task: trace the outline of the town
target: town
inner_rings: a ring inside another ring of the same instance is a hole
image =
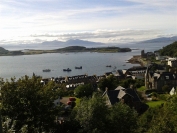
[[[31,78],[26,76],[16,80],[12,78],[11,81],[5,81],[1,78],[1,95],[2,107],[1,111],[2,117],[2,127],[4,132],[18,132],[24,130],[24,132],[35,132],[35,130],[39,130],[39,132],[68,132],[72,133],[83,132],[103,132],[107,133],[112,132],[146,132],[148,129],[148,132],[158,131],[163,132],[175,132],[177,128],[166,128],[169,122],[174,124],[177,119],[175,115],[170,115],[176,112],[176,101],[177,69],[177,58],[167,55],[164,56],[160,55],[159,51],[149,52],[142,50],[140,55],[133,56],[129,61],[129,63],[137,63],[141,66],[134,66],[128,69],[117,69],[115,73],[111,72],[107,72],[102,75],[94,75],[90,76],[86,74],[73,76],[59,77],[43,78],[34,74]],[[154,124],[159,120],[164,124],[163,127]],[[118,124],[120,126],[114,126],[114,124]]]

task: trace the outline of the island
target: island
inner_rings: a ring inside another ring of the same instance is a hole
[[[131,49],[129,48],[112,47],[103,47],[91,48],[87,48],[83,46],[67,46],[69,47],[62,48],[51,50],[39,50],[31,49],[27,49],[23,51],[17,50],[19,51],[9,51],[1,47],[0,48],[0,56],[13,55],[28,55],[35,54],[52,53],[63,53],[68,52],[66,53],[71,52],[93,52],[104,53],[108,53],[125,52],[131,52]]]

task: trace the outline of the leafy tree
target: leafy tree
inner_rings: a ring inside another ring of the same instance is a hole
[[[48,132],[54,129],[55,123],[54,121],[59,114],[60,110],[59,106],[54,107],[53,101],[58,98],[59,94],[51,89],[55,87],[55,86],[54,82],[50,82],[46,85],[41,84],[39,79],[34,76],[30,78],[26,76],[15,81],[15,78],[13,78],[9,81],[3,82],[5,81],[1,80],[1,93],[2,117],[3,115],[5,122],[4,120],[5,123],[7,119],[9,120],[8,125],[6,123],[5,129],[9,130],[13,129],[17,132],[23,132],[27,133],[40,132]]]
[[[111,90],[115,89],[118,85],[119,82],[114,75],[111,75],[106,78],[101,79],[98,84],[98,87],[103,91],[105,91],[106,86],[109,90]]]
[[[105,101],[101,96],[97,96],[95,93],[92,98],[83,98],[80,102],[76,109],[76,119],[80,124],[82,128],[81,127],[81,132],[93,133],[94,132],[105,132],[107,128],[107,120],[108,108],[105,103]]]
[[[133,133],[137,131],[138,126],[137,122],[138,116],[137,112],[133,109],[126,105],[121,103],[118,103],[112,106],[113,107],[108,107],[105,102],[105,98],[104,100],[101,96],[97,95],[94,94],[92,98],[88,99],[89,98],[83,98],[81,101],[80,105],[77,106],[77,108],[75,108],[76,115],[76,119],[80,124],[81,128],[80,132],[97,133],[102,133],[100,132],[108,133],[113,132],[120,133],[124,133],[129,132]]]
[[[177,122],[176,124],[177,118],[177,96],[174,96],[170,98],[166,103],[167,104],[164,104],[162,108],[161,107],[153,118],[151,122],[151,126],[148,131],[148,133],[155,133],[153,132],[160,133],[176,133],[177,131]]]
[[[89,84],[85,84],[87,85],[82,85],[75,88],[74,92],[75,96],[79,98],[83,97],[87,97],[91,96],[94,90],[92,86]]]
[[[137,125],[138,113],[133,109],[132,109],[128,106],[124,104],[120,103],[116,103],[115,106],[114,104],[110,111],[109,118],[109,123],[110,121],[109,126],[110,124],[109,132],[120,133],[135,133],[137,132],[138,124]]]
[[[170,87],[168,85],[164,85],[162,88],[162,91],[168,93],[170,91]]]
[[[152,108],[150,108],[143,114],[138,118],[138,128],[137,132],[141,133],[145,133],[147,131],[151,128],[152,124],[151,125],[152,120],[158,112],[159,110],[159,106],[158,108],[156,107]]]

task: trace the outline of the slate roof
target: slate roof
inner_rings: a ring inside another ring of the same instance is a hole
[[[129,88],[125,90],[126,94],[128,94],[132,96],[133,97],[133,101],[136,102],[140,102],[141,101],[139,97],[136,92],[137,91],[132,90],[134,89]]]
[[[110,90],[106,92],[107,95],[111,104],[112,105],[120,101],[119,100],[117,97],[119,93],[120,90]]]
[[[107,94],[108,97],[111,104],[112,105],[120,101],[118,100],[121,99],[126,95],[128,94],[129,95],[132,97],[134,102],[140,102],[141,101],[139,97],[136,92],[135,90],[134,92],[134,90],[130,88],[126,89],[122,87],[122,90],[120,86],[119,86],[114,90],[108,90],[104,92],[102,96],[103,96]]]

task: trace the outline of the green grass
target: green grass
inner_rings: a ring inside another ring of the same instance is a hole
[[[158,100],[160,101],[150,101],[145,104],[149,105],[149,107],[155,107],[159,106],[164,103],[166,102],[162,100]]]
[[[76,98],[76,102],[75,100],[76,103],[76,106],[79,105],[80,101],[80,99],[75,97]]]
[[[144,86],[142,86],[136,90],[141,91],[145,91],[146,89],[146,87]]]

